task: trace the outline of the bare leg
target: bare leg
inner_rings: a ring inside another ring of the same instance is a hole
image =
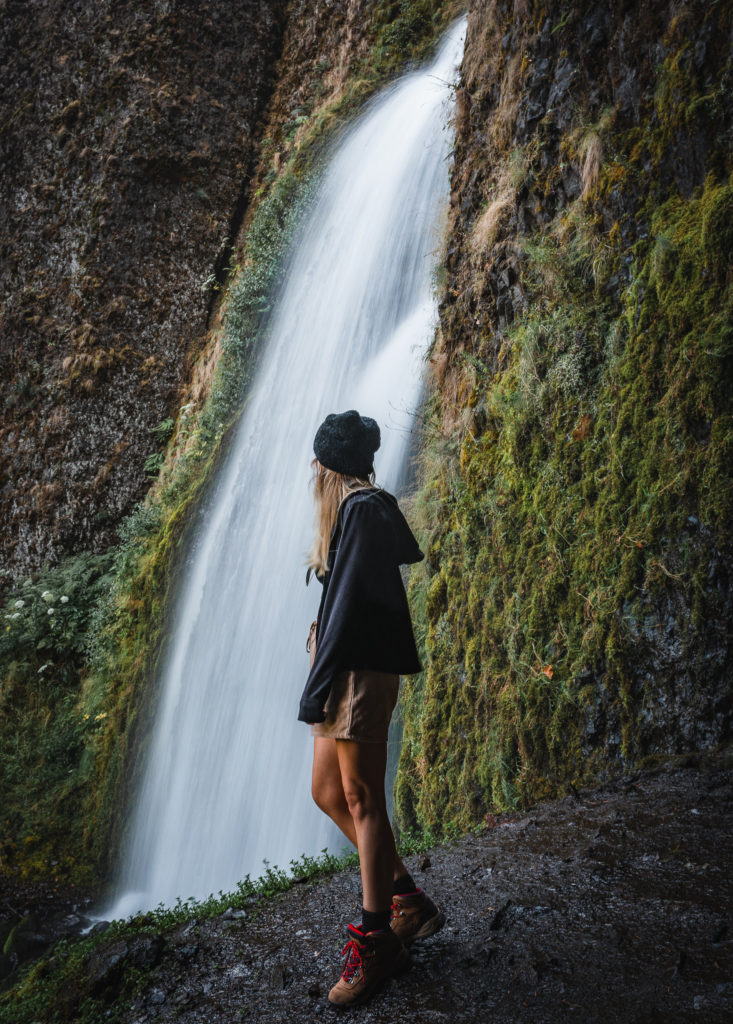
[[[358,848],[357,834],[344,790],[336,743],[349,741],[337,741],[323,737],[315,737],[312,782],[312,795],[317,806],[329,816],[352,844]],[[409,872],[395,851],[393,869],[393,881]],[[382,796],[384,794],[384,771],[381,783]],[[378,744],[363,745],[380,749]],[[383,757],[386,759],[386,747]]]
[[[323,737],[314,737],[314,754],[312,780],[312,796],[318,807],[331,818],[353,845],[357,847],[357,839],[352,818],[344,794],[336,748],[336,741]]]
[[[378,912],[390,908],[394,873],[397,857],[393,834],[387,813],[384,787],[387,749],[386,743],[365,743],[347,740],[335,740],[344,795],[354,826],[359,854],[362,879],[364,910]]]

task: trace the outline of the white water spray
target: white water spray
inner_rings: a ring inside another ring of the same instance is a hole
[[[399,81],[374,101],[338,145],[300,231],[270,323],[263,358],[194,561],[179,598],[174,629],[116,905],[105,916],[119,917],[164,903],[232,889],[244,875],[260,876],[265,861],[285,867],[300,854],[342,849],[346,841],[310,800],[310,729],[295,719],[308,668],[304,642],[320,596],[318,583],[305,587],[305,555],[311,539],[313,512],[309,483],[313,433],[327,413],[355,407],[378,420],[383,444],[375,459],[378,482],[393,491],[404,472],[411,425],[422,387],[421,368],[434,326],[435,306],[431,280],[448,193],[451,87],[463,47],[464,20],[449,30],[432,65]]]

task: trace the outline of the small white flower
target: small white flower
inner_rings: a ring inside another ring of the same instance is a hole
[[[45,663],[45,664],[41,666],[38,670],[38,674],[42,673],[49,667],[49,663]]]
[[[41,595],[42,600],[47,601],[45,602],[50,602],[54,600],[53,595],[50,591],[46,590]]]
[[[60,601],[63,605],[64,604],[68,603],[69,599],[69,597],[65,595],[60,596]]]
[[[55,613],[55,609],[52,607],[50,607],[47,612],[47,613],[49,616],[54,614]]]
[[[20,599],[15,601],[14,606],[17,609],[23,608],[25,604],[24,600]]]

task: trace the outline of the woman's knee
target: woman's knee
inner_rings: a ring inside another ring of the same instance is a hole
[[[383,792],[376,791],[359,779],[349,779],[343,781],[343,791],[347,806],[352,817],[356,822],[367,818],[386,814],[386,804]]]
[[[328,814],[337,807],[343,810],[344,802],[339,765],[334,741],[316,737],[314,748],[314,756],[311,792],[314,801],[319,808]]]
[[[318,807],[331,817],[332,812],[337,812],[344,809],[344,795],[340,783],[340,779],[337,787],[331,779],[314,778],[312,782],[311,791],[312,798]]]

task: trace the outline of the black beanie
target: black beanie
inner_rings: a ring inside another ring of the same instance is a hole
[[[329,414],[317,430],[314,441],[314,452],[318,460],[325,468],[362,479],[367,479],[373,468],[374,453],[380,447],[381,439],[379,426],[374,419],[361,416],[355,409],[339,414]]]

